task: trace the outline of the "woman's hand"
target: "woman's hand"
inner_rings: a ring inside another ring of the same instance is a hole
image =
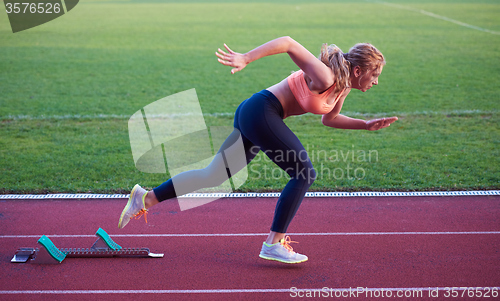
[[[395,117],[387,117],[389,118],[385,118],[373,119],[366,122],[366,130],[374,131],[377,130],[388,127],[389,126],[399,118]]]
[[[217,53],[216,51],[215,55],[219,58],[218,61],[222,64],[227,66],[234,67],[231,71],[232,75],[236,72],[241,71],[248,63],[246,59],[244,54],[239,53],[232,51],[225,43],[224,46],[229,53],[224,52],[224,51],[219,48]]]

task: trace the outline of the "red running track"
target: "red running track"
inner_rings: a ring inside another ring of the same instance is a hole
[[[414,300],[450,300],[454,294],[471,301],[466,291],[450,291],[447,287],[483,287],[471,294],[489,294],[492,301],[496,289],[488,293],[489,288],[500,286],[500,196],[441,197],[392,197],[306,198],[289,228],[291,238],[300,244],[293,244],[294,249],[309,256],[309,261],[294,266],[260,259],[258,255],[269,228],[276,202],[276,198],[225,198],[188,211],[177,212],[173,204],[162,204],[150,209],[147,225],[143,220],[131,221],[122,231],[117,228],[118,218],[127,200],[0,200],[0,300],[244,300],[287,300],[314,295],[331,299],[379,300],[390,293],[393,298],[413,292]],[[42,265],[9,262],[19,247],[38,247],[36,242],[42,234],[48,235],[57,247],[89,248],[95,240],[95,232],[100,226],[122,247],[147,247],[154,253],[165,253],[165,258],[69,258],[57,265]],[[370,292],[360,290],[371,287]]]

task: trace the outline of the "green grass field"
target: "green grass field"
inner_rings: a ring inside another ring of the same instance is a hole
[[[498,110],[500,73],[500,3],[496,1],[281,1],[106,1],[82,0],[70,13],[43,25],[13,34],[6,13],[0,13],[0,193],[90,192],[95,193],[127,193],[136,182],[151,189],[167,179],[167,175],[142,173],[135,168],[129,141],[127,125],[129,117],[146,105],[171,94],[195,88],[208,126],[232,126],[232,114],[239,103],[254,93],[279,81],[297,68],[286,54],[260,59],[235,75],[216,61],[215,51],[226,43],[236,51],[244,52],[279,36],[289,35],[317,55],[322,43],[335,43],[345,51],[356,42],[371,42],[384,53],[387,63],[376,87],[365,93],[353,90],[344,103],[343,114],[364,119],[382,116],[399,116],[400,120],[389,128],[376,132],[339,130],[323,127],[318,116],[309,114],[285,120],[308,150],[319,176],[311,191],[500,189],[500,115]],[[239,191],[280,191],[287,180],[280,170],[262,156],[249,166],[249,178]],[[230,115],[214,117],[218,112]]]

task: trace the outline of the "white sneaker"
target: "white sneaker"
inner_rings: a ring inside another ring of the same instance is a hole
[[[147,224],[147,217],[146,219],[147,211],[145,208],[145,196],[147,195],[147,191],[141,187],[137,183],[132,190],[128,201],[120,217],[118,228],[122,228],[130,221],[133,217],[140,218],[143,214]]]
[[[273,260],[285,263],[300,263],[308,260],[307,256],[294,252],[292,247],[288,243],[296,243],[293,241],[291,241],[289,236],[287,236],[279,242],[271,245],[264,242],[259,256],[261,258],[269,260]]]

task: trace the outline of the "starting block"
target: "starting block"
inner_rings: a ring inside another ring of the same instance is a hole
[[[160,258],[164,256],[164,254],[151,253],[148,248],[123,248],[112,240],[106,232],[100,227],[96,233],[98,238],[94,244],[89,248],[69,248],[59,249],[54,244],[47,236],[43,235],[38,241],[41,247],[42,248],[19,248],[10,262],[21,263],[30,262],[36,264],[56,264],[60,263],[66,258],[94,258],[117,257],[145,257]]]

